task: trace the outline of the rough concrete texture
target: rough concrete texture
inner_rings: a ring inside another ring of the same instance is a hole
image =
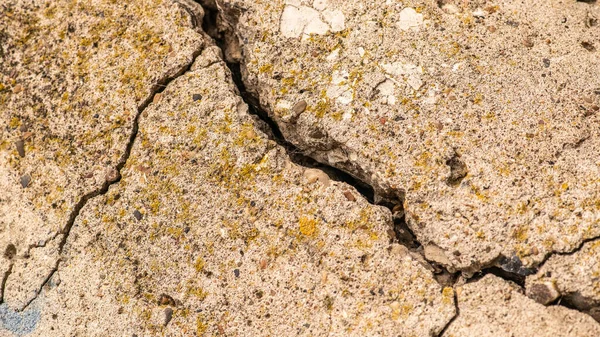
[[[536,274],[528,277],[526,285],[527,295],[543,304],[557,300],[560,296],[560,301],[572,307],[588,313],[600,321],[600,242],[595,241],[584,244],[582,248],[573,254],[552,256],[539,270]]]
[[[41,319],[33,335],[47,336],[58,330],[61,335],[154,335],[187,336],[193,335],[266,336],[272,335],[341,336],[385,335],[430,336],[438,334],[455,313],[452,288],[440,288],[428,270],[413,258],[405,247],[390,243],[391,215],[387,209],[371,205],[350,186],[332,181],[317,170],[306,170],[290,162],[283,150],[260,131],[237,92],[217,47],[210,47],[203,52],[189,72],[170,83],[165,90],[141,115],[139,132],[120,181],[109,188],[107,194],[91,199],[78,216],[65,249],[64,262],[51,280],[54,284],[32,305],[41,307]]]
[[[287,0],[283,1],[219,0],[221,10],[236,28],[242,47],[245,86],[259,97],[262,105],[279,125],[285,137],[310,156],[344,170],[374,186],[380,197],[403,200],[407,223],[423,245],[434,245],[445,251],[447,268],[473,272],[496,262],[509,271],[526,274],[550,253],[573,251],[583,240],[600,235],[597,217],[599,205],[598,115],[600,102],[600,30],[598,26],[600,7],[596,2],[556,1],[397,1]]]
[[[519,287],[512,283],[491,275],[487,275],[480,280],[457,287],[456,291],[460,313],[444,332],[442,337],[469,337],[473,336],[484,337],[511,337],[515,336],[524,337],[552,337],[556,336],[573,337],[587,337],[600,335],[600,325],[589,316],[560,306],[545,307],[522,294]]]
[[[0,323],[0,336],[445,336],[600,336],[597,288],[598,243],[598,114],[600,109],[599,6],[595,3],[568,1],[385,1],[298,0],[274,1],[224,0],[66,0],[54,1],[10,0],[0,3]],[[243,84],[236,83],[236,64],[232,75],[225,62],[241,64]],[[370,185],[383,206],[374,205],[365,185]],[[521,282],[530,273],[523,288],[491,273]],[[299,150],[326,165],[322,167],[295,152]],[[350,173],[358,182],[331,167]]]
[[[181,6],[171,1],[33,1],[7,0],[0,4],[0,190],[0,249],[4,254],[0,261],[0,273],[8,278],[1,298],[11,307],[22,308],[32,299],[58,262],[60,246],[81,201],[118,179],[117,167],[122,166],[138,109],[144,106],[159,83],[185,69],[204,42],[192,25],[191,18]]]

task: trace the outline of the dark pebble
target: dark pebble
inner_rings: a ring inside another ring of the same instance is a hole
[[[23,188],[27,188],[31,181],[31,178],[27,173],[20,178],[20,182]]]
[[[11,259],[15,256],[17,252],[16,248],[13,244],[9,244],[6,248],[4,253],[4,257],[10,260]]]
[[[545,67],[548,68],[550,65],[550,60],[546,58],[544,58],[543,61]]]
[[[19,140],[15,142],[15,144],[16,148],[20,157],[24,157],[25,155],[24,142],[23,140]]]
[[[595,46],[591,43],[586,41],[582,41],[584,42],[581,42],[582,47],[591,52],[597,51],[596,50]]]
[[[193,94],[193,101],[198,101],[202,99],[202,95],[200,94]]]
[[[137,210],[136,209],[133,213],[134,217],[139,221],[141,220],[143,216],[142,213]]]
[[[165,316],[164,319],[164,325],[166,326],[171,321],[173,314],[173,310],[170,308],[166,308],[164,311]]]
[[[235,277],[239,277],[240,273],[239,269],[235,269],[234,272]]]

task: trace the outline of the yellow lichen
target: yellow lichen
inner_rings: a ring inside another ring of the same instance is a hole
[[[300,233],[306,236],[312,237],[316,235],[317,227],[317,222],[315,219],[304,216],[299,219],[299,227]]]

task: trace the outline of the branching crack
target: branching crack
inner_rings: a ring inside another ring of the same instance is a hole
[[[332,179],[344,182],[354,187],[372,204],[387,207],[392,213],[394,221],[394,233],[395,241],[407,247],[412,251],[424,256],[422,245],[404,221],[404,197],[402,192],[393,198],[382,198],[376,195],[374,186],[363,180],[353,174],[321,162],[285,139],[276,121],[272,119],[266,108],[262,106],[256,93],[247,90],[241,71],[241,65],[244,61],[243,55],[240,51],[239,58],[227,56],[236,54],[227,51],[225,58],[241,97],[248,106],[251,114],[258,117],[266,127],[263,131],[273,140],[284,148],[293,162],[304,167],[318,168],[329,174]],[[243,9],[231,7],[226,7],[217,0],[195,0],[202,5],[206,13],[203,23],[203,30],[211,36],[223,51],[240,50],[240,44],[236,30],[237,21]],[[474,282],[488,274],[492,274],[507,281],[513,282],[524,290],[526,277],[536,272],[552,253],[536,268],[528,268],[522,265],[520,260],[510,257],[501,256],[489,266],[484,266],[465,281]],[[446,162],[451,172],[446,182],[451,186],[457,186],[468,173],[468,168],[457,153]],[[429,264],[429,268],[434,274],[436,280],[442,287],[447,286],[453,287],[460,277],[460,272],[451,272],[443,266],[424,259]],[[560,255],[572,254],[580,250],[583,244],[600,238],[596,237],[591,239],[584,240],[578,248],[569,253],[555,253]],[[455,293],[456,316],[447,325],[438,336],[442,336],[447,328],[458,315],[458,304]],[[583,138],[571,147],[578,148],[588,138]],[[463,273],[463,279],[468,276]]]
[[[125,150],[116,166],[114,168],[114,175],[105,181],[101,187],[82,196],[76,204],[70,214],[66,224],[61,231],[57,232],[51,239],[40,245],[29,246],[28,251],[33,248],[44,247],[46,243],[59,237],[58,254],[61,256],[75,222],[81,211],[90,200],[96,197],[106,194],[111,186],[119,183],[122,177],[121,171],[126,164],[131,154],[133,146],[138,135],[140,118],[144,111],[154,99],[156,95],[162,93],[170,83],[190,70],[196,59],[201,53],[206,45],[201,45],[198,49],[193,52],[190,62],[181,67],[175,74],[169,75],[159,80],[151,87],[150,92],[146,99],[139,104],[133,123]],[[56,262],[55,266],[41,285],[36,292],[35,296],[27,302],[27,303],[20,311],[24,310],[36,299],[58,269],[61,261],[60,256]],[[199,24],[202,20],[196,16],[202,15],[190,9],[187,0],[179,0],[178,2],[189,15],[191,19],[193,27],[199,30]],[[4,287],[9,275],[5,274],[2,284],[2,296],[4,293]]]

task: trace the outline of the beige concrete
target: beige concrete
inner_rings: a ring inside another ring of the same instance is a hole
[[[555,255],[551,257],[536,274],[527,278],[526,289],[529,296],[544,304],[546,298],[561,297],[561,301],[566,303],[590,314],[598,320],[600,320],[600,295],[599,291],[600,261],[600,241],[595,241],[584,244],[580,250],[570,255]],[[548,296],[543,286],[554,288],[559,296]]]
[[[446,252],[449,268],[473,272],[493,262],[499,255],[518,258],[526,267],[539,263],[547,253],[571,251],[585,239],[600,235],[597,218],[599,198],[598,113],[600,102],[600,59],[598,55],[600,32],[597,25],[600,5],[573,1],[506,1],[495,3],[480,1],[300,1],[221,0],[222,8],[238,13],[236,27],[242,43],[246,86],[259,96],[262,104],[279,124],[286,138],[320,161],[339,167],[372,184],[382,196],[403,198],[408,223],[423,245],[436,245]],[[301,100],[308,104],[300,115],[292,108]]]
[[[290,162],[284,151],[261,132],[239,96],[216,47],[206,49],[190,71],[173,81],[141,115],[139,133],[120,182],[111,187],[106,195],[91,199],[78,217],[65,249],[64,261],[45,290],[31,306],[40,310],[40,319],[32,335],[87,335],[188,336],[192,335],[265,336],[279,335],[340,336],[390,335],[429,336],[438,334],[455,313],[452,288],[440,288],[428,270],[412,257],[406,248],[390,243],[391,215],[387,209],[371,205],[351,187],[342,183],[311,178],[304,169]],[[166,312],[170,312],[171,320],[165,325]]]
[[[57,262],[59,243],[75,206],[83,196],[99,190],[105,183],[118,177],[115,169],[123,157],[138,109],[151,95],[160,81],[175,75],[187,66],[205,41],[192,26],[190,17],[182,7],[170,1],[38,1],[7,0],[0,5],[0,170],[0,248],[3,252],[10,244],[16,248],[16,254],[10,259],[0,259],[1,274],[12,265],[12,274],[8,277],[3,297],[8,306],[21,309],[33,298]]]
[[[492,275],[488,275],[480,280],[461,286],[457,288],[457,295],[460,312],[457,318],[450,324],[442,337],[492,337],[510,337],[514,336],[525,337],[552,337],[556,336],[573,337],[587,337],[600,335],[600,325],[590,317],[585,314],[559,306],[545,307],[526,297],[517,286]]]
[[[0,7],[0,336],[454,336],[600,336],[597,288],[598,234],[598,113],[600,109],[599,5],[572,1],[444,1],[430,2],[311,0],[200,0],[209,15],[202,26],[204,10],[192,0],[56,1],[9,0]],[[224,62],[241,62],[244,81],[289,140],[309,156],[346,171],[374,187],[377,198],[393,203],[388,208],[369,203],[355,188],[300,160],[267,136],[270,128],[250,113]],[[524,289],[490,274],[480,279],[477,271],[494,263],[523,276],[549,257],[540,270],[527,278]],[[390,208],[397,219],[402,214],[422,245],[413,251],[397,243]],[[454,271],[464,272],[456,285]],[[208,35],[218,38],[222,51]]]

